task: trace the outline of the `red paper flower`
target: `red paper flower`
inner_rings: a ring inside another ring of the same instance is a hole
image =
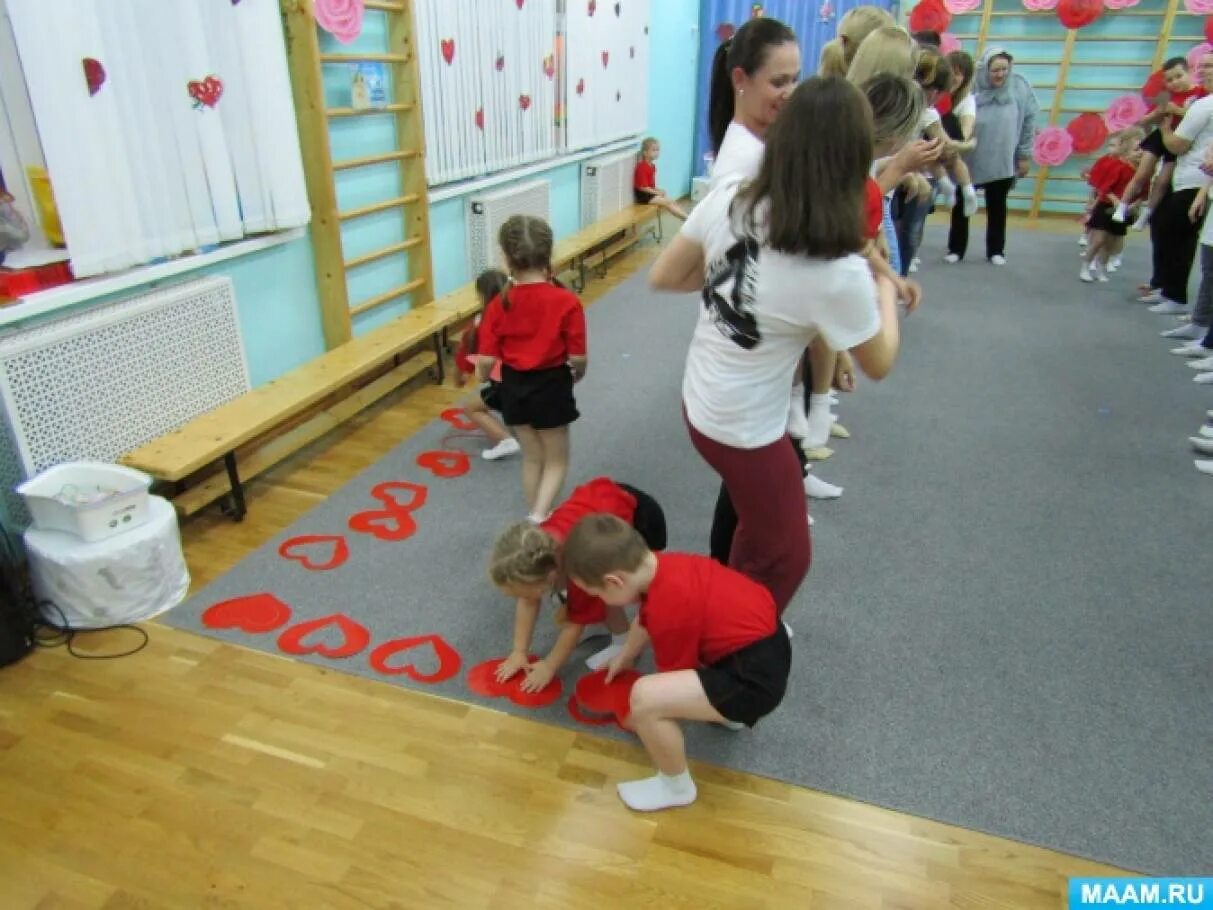
[[[1059,0],[1056,11],[1059,21],[1068,29],[1078,29],[1094,23],[1102,14],[1104,8],[1102,0]]]
[[[1066,129],[1073,141],[1073,152],[1082,155],[1090,154],[1102,147],[1108,136],[1108,130],[1103,118],[1098,113],[1088,112],[1079,115],[1067,124]]]
[[[911,12],[909,18],[909,24],[911,32],[932,31],[942,33],[947,30],[952,18],[950,13],[941,0],[921,0]]]
[[[1036,163],[1043,166],[1056,167],[1064,163],[1070,155],[1073,149],[1073,139],[1067,131],[1059,127],[1049,126],[1039,131],[1034,142],[1033,156]]]

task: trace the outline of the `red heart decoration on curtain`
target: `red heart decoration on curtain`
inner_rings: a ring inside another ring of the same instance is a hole
[[[516,3],[518,10],[522,10],[524,6],[525,0],[516,0]]]
[[[468,418],[462,408],[455,407],[449,408],[441,412],[440,419],[446,422],[456,429],[461,430],[472,430],[476,429],[476,425]]]
[[[335,614],[314,620],[300,623],[286,630],[279,638],[277,643],[280,650],[286,653],[299,656],[314,653],[333,659],[340,659],[352,656],[364,650],[370,642],[370,633],[365,627],[341,614]],[[331,646],[322,641],[306,645],[303,640],[310,635],[323,631],[329,628],[335,628],[341,631],[343,642],[337,646]]]
[[[531,105],[531,98],[528,94],[519,95],[519,106],[522,111],[527,111]]]
[[[440,44],[441,54],[443,58],[448,65],[452,64],[455,54],[455,39],[441,39]]]
[[[603,68],[607,68],[609,63],[609,51],[602,51],[601,56]]]
[[[597,7],[596,0],[589,0],[587,10],[588,8],[588,16],[593,17],[596,11]]]
[[[554,55],[546,55],[542,62],[542,68],[545,75],[551,80],[554,76],[555,70],[554,59]]]
[[[503,55],[498,55],[495,62],[495,67],[498,72],[504,71],[505,61]]]
[[[198,105],[213,108],[222,95],[223,89],[222,81],[213,74],[200,81],[190,81],[187,85],[188,92]]]
[[[415,681],[430,684],[436,684],[454,676],[459,672],[461,665],[461,657],[444,639],[436,635],[427,635],[393,640],[380,645],[374,649],[369,658],[370,665],[376,672],[387,675],[405,674]],[[390,667],[387,662],[397,654],[426,646],[432,647],[437,669],[429,673],[422,673],[411,663],[398,667]]]
[[[1094,23],[1103,13],[1103,0],[1059,0],[1056,10],[1059,21],[1068,29],[1078,29]]]
[[[909,14],[909,24],[911,32],[932,31],[942,33],[946,31],[951,21],[951,14],[944,5],[943,0],[921,0]]]
[[[106,72],[102,64],[97,60],[93,58],[83,58],[82,63],[85,76],[90,96],[95,96],[98,92],[106,80]]]
[[[201,619],[204,626],[214,629],[236,629],[254,634],[260,634],[273,631],[287,623],[291,616],[291,609],[277,597],[268,593],[258,593],[231,599],[214,604],[203,613]]]
[[[1210,16],[1205,19],[1203,26],[1203,33],[1207,41],[1213,44],[1213,16]]]
[[[278,554],[285,559],[300,562],[308,571],[326,571],[339,567],[347,561],[349,553],[347,542],[344,537],[335,535],[302,535],[283,541],[278,550]],[[328,559],[313,559],[313,554],[320,556],[327,554]]]
[[[1092,112],[1085,112],[1076,117],[1067,124],[1066,129],[1074,140],[1073,149],[1074,153],[1083,155],[1090,154],[1101,148],[1107,139],[1108,133],[1108,128],[1102,116]]]
[[[576,94],[579,96],[583,95],[585,88],[585,82],[584,78],[580,78],[576,85]]]
[[[417,457],[416,462],[419,467],[426,469],[438,477],[445,478],[459,477],[469,472],[471,464],[469,457],[466,453],[459,451],[431,451],[423,453]]]
[[[474,116],[475,123],[478,129],[483,130],[485,123],[484,111],[483,108],[478,108]]]

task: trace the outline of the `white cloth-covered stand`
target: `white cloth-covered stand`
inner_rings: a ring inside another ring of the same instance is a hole
[[[165,499],[153,496],[149,498],[149,516],[145,524],[104,540],[88,543],[72,535],[55,531],[27,530],[24,536],[35,595],[40,603],[49,601],[59,609],[41,605],[42,618],[53,625],[84,629],[97,628],[145,620],[180,603],[189,591],[190,577],[182,552],[175,511]]]

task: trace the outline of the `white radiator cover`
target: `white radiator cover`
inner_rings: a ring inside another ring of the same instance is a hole
[[[581,185],[581,224],[583,228],[619,212],[633,204],[633,177],[639,147],[586,161],[582,164]]]
[[[28,518],[13,486],[49,467],[74,460],[113,461],[125,453],[250,390],[250,383],[232,283],[227,277],[205,277],[150,292],[27,328],[22,326],[0,336],[0,399],[5,433],[0,441],[0,481],[4,486],[6,512],[13,522],[24,524]]]
[[[521,214],[539,217],[550,224],[550,181],[538,180],[487,193],[469,196],[467,203],[467,244],[470,275],[474,277],[489,267],[505,268],[497,239],[501,225],[511,216]]]

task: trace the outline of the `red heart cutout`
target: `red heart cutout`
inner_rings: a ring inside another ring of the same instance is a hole
[[[564,684],[556,677],[543,689],[536,693],[522,692],[521,685],[526,678],[524,672],[520,671],[504,683],[498,682],[495,675],[498,667],[505,659],[494,659],[479,664],[470,670],[467,677],[468,688],[477,694],[491,698],[504,697],[522,707],[538,708],[552,704],[561,697]],[[532,662],[538,659],[533,655],[528,657]]]
[[[459,451],[447,451],[432,451],[423,453],[417,457],[416,462],[418,466],[430,471],[437,477],[446,478],[459,477],[469,472],[471,465],[470,458],[466,453]]]
[[[478,108],[474,117],[475,123],[478,129],[482,130],[484,129],[485,121],[483,108]]]
[[[604,68],[607,68],[609,63],[609,51],[604,50],[601,54],[602,63]]]
[[[527,111],[531,105],[531,96],[524,94],[519,96],[519,105],[522,111]]]
[[[566,709],[571,718],[576,722],[585,725],[595,727],[607,726],[613,723],[620,729],[626,732],[633,732],[615,717],[587,713],[574,696],[570,696],[566,704]]]
[[[495,63],[495,67],[498,72],[503,71],[505,64],[504,55],[498,55]]]
[[[382,502],[391,509],[398,511],[407,512],[422,508],[425,504],[428,496],[428,489],[423,485],[400,481],[388,481],[377,485],[371,490],[371,495]],[[403,490],[410,494],[408,501],[402,503],[395,496],[397,490]]]
[[[371,667],[377,672],[387,675],[405,674],[415,681],[431,684],[441,682],[454,676],[459,672],[462,663],[460,655],[443,639],[436,635],[427,635],[393,640],[380,645],[371,653],[369,660]],[[388,660],[396,654],[429,644],[432,648],[437,662],[437,669],[430,673],[422,673],[411,663],[401,667],[388,667]]]
[[[371,535],[380,540],[391,541],[400,541],[408,539],[417,531],[417,525],[410,512],[405,510],[370,510],[357,513],[349,518],[348,527],[358,533]]]
[[[596,11],[597,5],[596,0],[589,0],[588,5],[588,13],[589,17],[593,17]]]
[[[516,0],[516,4],[518,9],[521,10],[523,9],[525,0]]]
[[[579,96],[583,95],[585,88],[585,82],[584,77],[578,80],[576,87],[576,92]]]
[[[277,553],[285,559],[300,562],[308,571],[326,571],[339,567],[347,561],[349,553],[348,546],[344,537],[335,535],[304,535],[288,539],[281,544]],[[324,561],[313,560],[310,551],[328,544],[328,559]]]
[[[588,674],[580,678],[575,687],[575,695],[580,704],[594,713],[614,715],[622,719],[629,713],[629,700],[631,689],[641,675],[633,670],[621,671],[610,684],[605,683],[607,670],[603,669]]]
[[[102,64],[97,60],[93,58],[83,58],[82,63],[90,96],[95,96],[98,92],[106,80],[106,73]]]
[[[370,642],[370,633],[365,627],[340,613],[293,625],[279,637],[277,644],[281,651],[294,655],[305,655],[311,653],[317,653],[332,659],[338,659],[350,657],[364,650]],[[303,639],[312,634],[328,628],[335,627],[341,630],[344,640],[340,646],[333,647],[321,642],[314,644],[304,644]]]
[[[291,609],[282,601],[270,593],[259,593],[230,599],[213,605],[202,614],[201,621],[206,628],[219,629],[231,628],[255,634],[271,632],[288,622],[291,616]]]
[[[455,43],[454,39],[441,39],[440,44],[441,55],[449,66],[453,61],[455,53]]]
[[[551,54],[543,58],[543,72],[549,79],[553,78],[555,71],[554,58]]]
[[[454,407],[441,411],[440,418],[456,429],[463,430],[473,430],[477,427],[471,420],[467,418],[466,414],[462,408]]]

